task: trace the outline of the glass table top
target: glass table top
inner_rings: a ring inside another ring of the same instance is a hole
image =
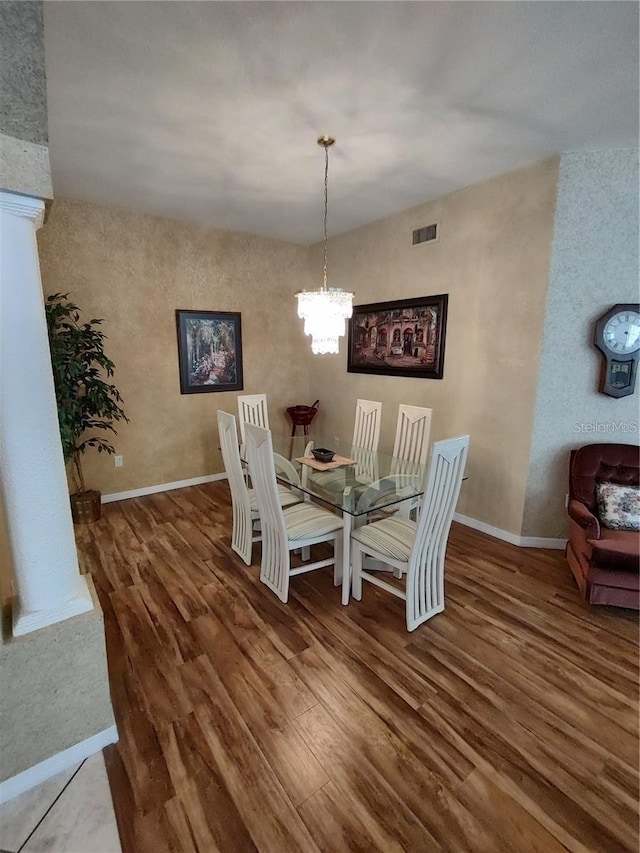
[[[311,434],[307,436],[290,436],[272,431],[272,440],[278,480],[284,483],[288,482],[315,499],[354,516],[359,516],[375,510],[380,510],[421,495],[426,466],[415,463],[410,463],[379,451],[369,451],[336,438]],[[312,447],[329,449],[335,452],[337,465],[329,463],[322,471],[301,460],[307,458],[316,466],[310,451]]]

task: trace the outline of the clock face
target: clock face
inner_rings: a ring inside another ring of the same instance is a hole
[[[616,354],[629,354],[640,349],[640,315],[637,311],[629,310],[622,310],[610,318],[604,327],[602,334],[602,340],[607,349]]]

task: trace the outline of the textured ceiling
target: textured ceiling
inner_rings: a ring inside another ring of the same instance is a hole
[[[320,133],[333,134],[339,142],[330,152],[329,231],[334,235],[560,151],[638,146],[638,4],[607,2],[50,2],[44,3],[50,142],[55,194],[304,243],[322,238],[323,151],[315,144]]]

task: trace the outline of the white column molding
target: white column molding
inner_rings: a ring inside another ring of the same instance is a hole
[[[10,214],[28,219],[32,221],[36,231],[43,225],[45,206],[42,199],[17,194],[5,191],[0,191],[0,210],[5,211]]]
[[[17,592],[13,610],[14,635],[24,634],[93,609],[93,604],[85,579],[79,572],[68,493],[68,489],[59,431],[35,232],[42,223],[44,211],[42,200],[2,191],[0,195],[0,484],[3,496]]]

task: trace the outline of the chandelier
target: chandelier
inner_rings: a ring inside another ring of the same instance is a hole
[[[319,290],[301,291],[296,294],[298,301],[298,316],[304,320],[304,332],[312,337],[312,352],[316,354],[339,353],[339,338],[346,333],[346,320],[352,316],[353,300],[354,294],[341,289],[327,286],[327,222],[328,200],[328,149],[335,143],[335,139],[323,135],[317,141],[325,150],[324,201],[324,251],[323,284]]]

